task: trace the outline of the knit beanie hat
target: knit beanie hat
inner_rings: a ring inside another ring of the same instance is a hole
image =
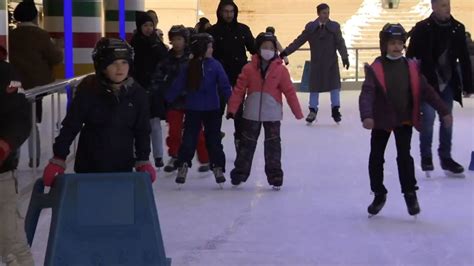
[[[36,18],[38,13],[37,9],[33,0],[24,0],[24,1],[18,4],[14,11],[14,18],[16,21],[23,22],[27,22],[32,21]]]
[[[140,11],[136,11],[135,14],[135,19],[136,23],[137,31],[141,33],[141,26],[147,22],[151,22],[154,24],[153,20],[150,15],[149,16],[146,12]]]

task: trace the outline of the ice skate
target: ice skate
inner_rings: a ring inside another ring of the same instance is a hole
[[[181,188],[181,185],[185,183],[188,170],[188,166],[187,163],[185,163],[180,167],[178,169],[178,173],[175,181],[178,185],[178,188]]]
[[[337,124],[339,125],[342,119],[341,118],[342,116],[340,112],[339,111],[340,106],[336,106],[332,108],[332,117]]]
[[[177,162],[177,158],[173,157],[171,157],[167,164],[164,168],[164,171],[167,172],[172,172],[176,170],[178,168],[175,165],[176,160]]]
[[[386,194],[375,194],[374,198],[372,202],[368,207],[367,212],[368,210],[369,215],[368,217],[370,218],[378,214],[384,206],[386,201]]]
[[[440,158],[441,167],[445,172],[446,176],[451,177],[458,177],[463,178],[465,177],[464,172],[464,168],[458,163],[451,158]]]
[[[223,169],[220,167],[214,167],[212,170],[214,174],[216,181],[216,182],[222,190],[223,188],[223,184],[226,180],[223,173]]]
[[[311,125],[313,122],[317,122],[316,118],[317,116],[317,111],[313,108],[308,108],[310,109],[310,113],[308,115],[306,119],[307,125]]]
[[[155,158],[155,167],[159,169],[160,168],[164,166],[164,164],[162,158]]]
[[[404,194],[404,198],[407,206],[408,213],[416,218],[416,214],[417,215],[421,212],[417,198],[416,192],[409,192]]]
[[[268,182],[272,187],[273,190],[278,191],[280,190],[283,182],[283,177],[267,177]]]
[[[428,178],[432,177],[431,176],[432,171],[434,170],[434,166],[431,157],[422,157],[421,160],[421,167],[423,172],[425,172],[425,176]]]

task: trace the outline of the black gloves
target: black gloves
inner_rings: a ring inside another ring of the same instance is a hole
[[[343,67],[347,69],[349,68],[350,64],[348,59],[346,58],[347,59],[342,59],[343,63]]]
[[[281,59],[282,59],[287,56],[288,56],[287,52],[285,51],[284,51],[280,53],[279,56]]]

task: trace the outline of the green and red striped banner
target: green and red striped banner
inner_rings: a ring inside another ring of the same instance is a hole
[[[104,0],[105,16],[105,36],[109,37],[120,38],[119,29],[119,25],[118,0]],[[139,0],[133,1],[125,0],[125,24],[126,40],[129,41],[131,40],[133,33],[136,28],[135,19],[135,11],[144,11],[144,0]]]
[[[7,4],[6,0],[0,0],[0,45],[6,48],[7,46],[8,22],[8,19]]]
[[[73,51],[74,75],[76,76],[94,72],[93,64],[91,55],[96,43],[102,36],[102,0],[72,0],[72,9]],[[64,22],[63,13],[64,8],[62,0],[44,0],[45,20],[45,28],[53,38],[64,38]],[[64,66],[60,70],[64,71]]]

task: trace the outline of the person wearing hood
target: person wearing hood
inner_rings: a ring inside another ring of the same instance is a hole
[[[465,26],[451,16],[450,0],[431,0],[433,13],[427,18],[419,22],[414,26],[407,52],[407,57],[420,60],[420,67],[423,74],[452,111],[454,100],[462,104],[462,91],[468,96],[474,92],[471,73],[471,64],[465,38]],[[429,172],[434,170],[432,151],[433,131],[436,114],[434,109],[426,103],[422,103],[421,110],[423,114],[423,128],[420,132],[421,167],[429,176]],[[446,127],[440,118],[440,126],[438,156],[440,160],[441,168],[446,171],[448,175],[463,176],[464,168],[452,158],[451,149],[452,144],[453,126]],[[460,71],[457,70],[459,60]]]
[[[309,42],[311,56],[309,88],[310,87],[309,113],[306,119],[307,123],[312,123],[316,120],[319,104],[319,93],[324,92],[330,92],[331,102],[332,117],[336,123],[340,122],[342,116],[340,112],[340,96],[341,84],[337,50],[342,58],[343,67],[349,69],[349,62],[347,50],[342,34],[339,23],[329,19],[330,9],[327,4],[323,3],[316,6],[318,18],[306,24],[305,28],[301,34],[289,45],[284,50],[280,55],[281,59],[297,51],[304,43]]]
[[[146,92],[130,75],[130,71],[133,60],[133,48],[123,40],[111,38],[102,38],[96,44],[92,56],[96,73],[86,77],[80,83],[62,124],[62,128],[53,145],[53,152],[54,156],[44,170],[43,177],[44,185],[53,186],[56,176],[64,173],[66,168],[66,159],[70,152],[70,146],[78,134],[80,134],[75,160],[74,171],[79,173],[122,172],[131,172],[134,167],[136,171],[149,173],[152,183],[156,178],[156,171],[149,161],[150,149],[150,128],[149,115],[150,109]]]
[[[265,157],[265,171],[268,183],[276,189],[281,188],[283,181],[283,171],[281,165],[281,150],[280,127],[283,114],[282,93],[284,95],[296,119],[303,119],[303,114],[297,96],[288,71],[278,56],[276,38],[272,33],[261,33],[257,36],[256,43],[259,50],[257,54],[253,55],[251,62],[245,65],[239,77],[229,100],[227,118],[233,118],[241,105],[245,101],[243,112],[243,137],[237,151],[237,156],[234,164],[235,168],[230,173],[232,185],[238,185],[247,180],[250,174],[254,154],[262,125],[265,131],[264,151]]]
[[[247,25],[238,22],[238,14],[239,10],[237,5],[232,0],[221,0],[216,11],[218,22],[210,27],[208,31],[213,37],[215,41],[213,57],[219,61],[223,66],[232,86],[236,84],[237,79],[243,67],[248,62],[247,51],[251,53],[252,55],[256,53],[255,40],[250,29]],[[234,120],[235,131],[234,135],[236,150],[241,137],[241,119],[242,107],[235,115]],[[225,105],[221,105],[222,114],[224,115]]]
[[[38,13],[37,9],[33,0],[25,0],[17,5],[13,13],[15,20],[19,22],[16,28],[9,33],[9,51],[10,55],[9,60],[20,76],[23,88],[27,90],[53,82],[55,79],[53,75],[53,66],[61,63],[63,58],[62,47],[60,47],[60,42],[53,43],[48,33],[37,25]],[[36,162],[33,162],[33,143],[31,137],[28,141],[29,157],[30,157],[29,164],[30,168],[34,166],[38,167],[40,162],[41,147],[38,126],[35,126],[36,134]],[[36,100],[36,122],[41,124],[42,116],[42,99]]]
[[[159,168],[164,166],[163,159],[163,146],[161,120],[166,118],[164,108],[165,101],[162,95],[157,93],[150,88],[151,78],[154,71],[159,62],[166,58],[168,52],[166,47],[157,34],[155,27],[155,23],[152,17],[146,12],[136,11],[136,25],[137,29],[132,38],[131,44],[134,49],[135,54],[134,61],[134,79],[149,93],[151,107],[150,120],[152,130],[151,134],[151,138],[153,149],[153,155],[155,162],[155,166]]]

